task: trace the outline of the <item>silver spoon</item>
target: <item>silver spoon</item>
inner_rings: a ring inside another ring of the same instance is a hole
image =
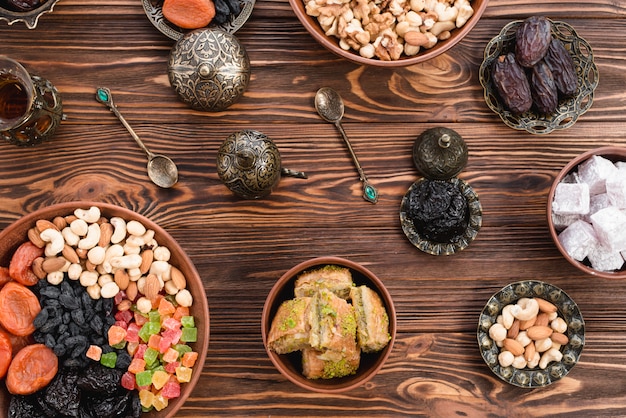
[[[344,114],[344,104],[340,95],[334,89],[327,87],[322,87],[317,92],[315,98],[315,107],[319,115],[326,121],[334,124],[341,134],[344,141],[347,146],[359,174],[359,177],[363,184],[363,198],[372,203],[376,203],[378,199],[378,192],[376,188],[370,184],[354,152],[341,123],[341,120]]]
[[[169,157],[152,153],[144,144],[132,128],[127,122],[118,110],[114,103],[110,90],[104,86],[97,89],[96,96],[97,101],[106,105],[114,113],[131,135],[136,142],[146,154],[148,158],[147,170],[149,178],[157,185],[164,188],[172,187],[178,180],[178,171],[176,165]]]

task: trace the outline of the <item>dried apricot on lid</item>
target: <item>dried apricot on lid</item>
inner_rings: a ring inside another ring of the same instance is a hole
[[[15,335],[19,336],[23,336],[31,334],[36,330],[33,324],[34,319],[41,310],[41,306],[37,297],[30,289],[23,285],[16,282],[9,282],[3,286],[0,292],[0,323],[6,330]]]
[[[162,7],[162,11],[163,15],[167,20],[183,29],[197,29],[207,26],[213,19],[216,13],[214,4],[212,0],[164,0]]]
[[[33,344],[25,347],[16,354],[9,367],[6,378],[6,385],[9,392],[13,394],[27,395],[33,393],[47,385],[54,377],[58,370],[58,359],[52,350],[43,344]]]

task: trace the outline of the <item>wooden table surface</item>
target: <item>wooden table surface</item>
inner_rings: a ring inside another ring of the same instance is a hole
[[[174,42],[156,30],[145,15],[140,0],[60,0],[53,13],[42,16],[36,29],[0,22],[1,52],[21,62],[28,70],[51,80],[60,92],[67,117],[52,140],[28,149],[0,143],[0,229],[44,205],[73,200],[97,200],[130,208],[161,224],[185,248],[203,278],[211,314],[209,350],[200,381],[178,416],[252,415],[256,416],[407,415],[436,416],[625,416],[626,408],[626,283],[584,275],[565,261],[554,245],[547,230],[546,205],[549,187],[560,169],[574,156],[595,147],[626,144],[626,5],[623,1],[549,2],[491,0],[483,17],[466,38],[447,53],[424,64],[394,70],[359,66],[328,53],[303,29],[286,0],[258,0],[249,21],[236,34],[250,56],[252,78],[242,99],[222,113],[196,112],[179,101],[167,78],[167,61]],[[259,329],[264,300],[275,281],[293,265],[313,257],[333,255],[361,263],[384,280],[397,309],[397,341],[385,366],[368,384],[340,395],[322,395],[300,389],[281,376],[267,357]],[[570,129],[539,136],[509,128],[486,106],[477,73],[486,43],[509,21],[537,14],[568,22],[591,44],[601,79],[591,109]],[[480,356],[476,340],[477,316],[490,296],[506,284],[523,279],[540,279],[561,287],[578,303],[586,323],[586,344],[580,361],[565,379],[543,389],[527,390],[508,385],[493,375]],[[418,175],[411,159],[412,144],[421,132],[436,125],[452,128],[462,135],[469,147],[469,163],[461,175],[479,194],[484,214],[482,229],[470,247],[455,255],[438,257],[419,252],[405,237],[398,222],[401,198]],[[215,153],[228,135],[244,128],[263,132],[277,143],[285,166],[308,173],[308,180],[285,178],[268,198],[254,201],[237,199],[218,179]],[[312,98],[321,86],[334,87],[346,100],[345,129],[370,180],[380,190],[380,202],[373,205],[361,199],[361,184],[346,149],[334,127],[318,118]],[[110,87],[121,112],[153,151],[170,155],[181,170],[179,183],[171,189],[160,189],[147,179],[145,156],[116,118],[93,97],[98,86]]]

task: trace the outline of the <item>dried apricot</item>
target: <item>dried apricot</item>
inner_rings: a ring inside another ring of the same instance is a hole
[[[44,249],[37,247],[29,241],[26,241],[18,247],[11,259],[9,266],[9,274],[13,279],[26,286],[31,286],[35,284],[39,281],[38,277],[33,272],[31,267],[34,260],[44,254]]]
[[[9,392],[13,394],[27,395],[33,393],[47,385],[54,377],[58,370],[58,359],[52,350],[43,344],[33,344],[25,347],[16,354],[8,369],[6,380],[6,385]]]
[[[12,279],[9,272],[9,268],[0,266],[0,287],[12,280]]]
[[[167,20],[183,29],[197,29],[207,26],[212,20],[216,13],[215,6],[212,0],[164,0],[162,7],[162,11],[163,15]]]
[[[5,333],[0,331],[0,379],[6,374],[12,359],[12,345],[9,336]]]
[[[15,335],[19,336],[23,336],[31,334],[35,331],[35,327],[32,322],[41,310],[41,306],[37,297],[28,287],[16,282],[8,282],[0,291],[0,323],[6,330]]]

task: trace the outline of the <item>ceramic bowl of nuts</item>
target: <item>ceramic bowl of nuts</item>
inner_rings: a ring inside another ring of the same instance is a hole
[[[10,25],[19,22],[24,23],[28,29],[35,29],[41,16],[47,13],[51,13],[58,0],[0,0],[0,20],[4,20]]]
[[[535,280],[527,280],[509,284],[493,295],[488,301],[480,315],[477,334],[479,349],[485,362],[495,375],[506,382],[518,387],[531,388],[543,387],[554,383],[566,376],[579,360],[585,341],[585,324],[581,313],[575,302],[561,289],[551,284]]]
[[[626,238],[623,233],[626,223],[626,216],[622,210],[626,205],[626,147],[607,146],[589,150],[579,155],[566,164],[556,177],[549,191],[547,206],[547,218],[550,234],[557,248],[569,263],[586,274],[609,279],[626,279]]]
[[[4,416],[84,416],[173,417],[191,393],[201,374],[209,341],[209,312],[203,284],[192,262],[181,247],[164,229],[148,218],[126,208],[101,202],[69,202],[44,207],[26,215],[0,232],[0,373],[5,383],[0,391],[0,408]]]
[[[340,4],[327,1],[301,0],[290,0],[291,7],[306,30],[324,47],[333,53],[358,64],[385,67],[402,67],[421,63],[443,54],[463,39],[477,23],[487,6],[488,0],[465,0],[457,1],[452,5],[434,0],[392,0],[383,8],[373,2],[344,2]]]
[[[396,314],[392,299],[382,282],[376,275],[361,265],[341,257],[319,257],[302,262],[285,272],[271,289],[264,306],[261,325],[262,337],[270,360],[282,375],[297,386],[319,393],[340,393],[356,388],[371,380],[383,366],[392,349],[396,333]]]
[[[599,82],[599,76],[590,44],[578,34],[574,28],[566,22],[553,20],[542,16],[532,16],[526,19],[513,21],[505,25],[497,36],[490,40],[485,48],[483,61],[479,69],[479,79],[484,91],[485,102],[490,109],[499,116],[506,125],[517,130],[524,130],[532,134],[545,134],[573,126],[580,116],[590,109],[593,102],[594,92]]]

